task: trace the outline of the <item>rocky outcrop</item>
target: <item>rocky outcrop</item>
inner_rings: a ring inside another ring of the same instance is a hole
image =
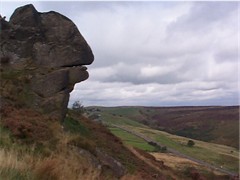
[[[111,169],[111,170],[116,177],[119,178],[123,176],[126,172],[126,171],[123,165],[118,161],[112,157],[107,154],[103,152],[99,149],[97,149],[96,152],[97,156],[101,163],[103,167],[101,168],[107,168]]]
[[[32,5],[26,5],[15,10],[15,11],[8,22],[1,18],[1,44],[0,42],[1,70],[1,105],[8,103],[18,104],[18,105],[30,107],[59,119],[63,119],[65,116],[70,93],[76,83],[86,80],[89,76],[84,65],[88,65],[92,63],[94,59],[93,54],[89,46],[72,21],[66,17],[56,12],[39,13]]]

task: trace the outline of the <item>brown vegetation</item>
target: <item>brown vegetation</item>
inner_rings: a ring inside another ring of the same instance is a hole
[[[40,179],[49,180],[58,180],[59,178],[60,173],[59,172],[57,169],[58,165],[60,162],[56,159],[45,159],[47,160],[43,160],[38,166],[35,171],[35,174],[36,178],[40,180]]]
[[[47,122],[51,120],[48,117],[41,114],[32,110],[24,108],[22,109],[17,109],[11,106],[5,106],[1,108],[2,122],[1,122],[3,127],[7,128],[11,131],[13,136],[17,138],[21,139],[26,142],[39,142],[49,140],[49,138],[53,136],[52,135],[51,131],[47,125]]]
[[[216,143],[231,146],[239,149],[239,106],[212,106],[200,107],[195,107],[146,107],[141,110],[140,109],[141,117],[135,120],[142,119],[142,123],[146,119],[148,119],[148,123],[151,127],[166,131],[170,133],[191,138],[201,140],[203,141]]]
[[[119,179],[120,175],[122,180],[126,180],[130,179],[134,180],[157,179],[179,179],[183,178],[188,179],[201,178],[202,176],[198,171],[189,171],[188,174],[180,174],[169,166],[168,168],[162,160],[157,160],[151,155],[139,149],[133,149],[125,146],[119,138],[115,136],[105,127],[82,116],[77,111],[70,111],[65,121],[62,125],[57,121],[49,118],[41,113],[25,108],[20,109],[13,106],[4,106],[1,110],[2,117],[0,124],[1,131],[0,144],[0,179],[13,179],[20,176],[23,179],[34,179],[38,180],[43,179],[59,180],[72,179]],[[110,166],[114,161],[120,163],[124,169],[124,176],[117,173],[119,169],[112,169],[117,167]]]
[[[124,146],[120,139],[112,135],[110,131],[100,124],[93,122],[84,117],[80,116],[77,112],[70,112],[69,117],[75,120],[69,123],[77,123],[72,127],[71,125],[63,124],[63,128],[59,122],[49,118],[41,113],[25,108],[17,108],[13,106],[5,106],[1,108],[1,119],[0,126],[1,130],[0,145],[1,149],[0,154],[0,162],[8,162],[0,165],[0,178],[9,179],[17,177],[21,177],[24,179],[55,179],[59,180],[68,179],[116,179],[116,170],[104,163],[97,152],[100,151],[108,157],[113,158],[118,162],[122,164],[125,170],[125,174],[122,178],[126,176],[137,177],[140,179],[164,179],[160,172],[156,171],[139,159]],[[158,173],[157,178],[154,176]],[[74,127],[76,129],[70,129]]]
[[[90,123],[87,118],[83,117],[81,117],[81,122],[83,126],[88,127],[88,128],[91,132],[95,132],[91,134],[91,138],[95,143],[99,147],[105,152],[109,155],[113,157],[117,160],[122,163],[124,167],[126,167],[127,171],[134,174],[135,174],[137,171],[138,177],[140,173],[142,178],[139,179],[157,179],[151,176],[155,175],[153,174],[158,174],[158,179],[162,179],[163,178],[161,174],[146,164],[141,160],[139,159],[125,147],[120,139],[112,134],[110,131],[100,124],[92,121]],[[79,117],[77,113],[78,112],[71,112],[71,117],[78,119]]]

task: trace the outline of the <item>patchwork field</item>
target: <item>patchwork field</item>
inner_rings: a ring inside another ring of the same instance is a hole
[[[127,127],[132,129],[135,131],[145,135],[168,147],[176,150],[182,153],[197,159],[199,159],[209,163],[229,170],[234,172],[238,172],[239,168],[239,151],[235,148],[223,145],[216,144],[212,143],[209,143],[192,139],[195,143],[196,144],[192,147],[187,146],[187,141],[188,143],[189,138],[182,137],[174,135],[161,131],[155,130],[148,128],[139,128]]]
[[[221,144],[234,147],[239,149],[239,106],[204,106],[200,107],[196,106],[197,107],[90,107],[86,109],[95,111],[94,110],[98,109],[98,113],[100,113],[105,122],[110,123],[114,121],[114,123],[119,125],[124,124],[132,125],[141,127],[145,125],[149,127],[171,133],[177,135],[213,143]],[[137,122],[142,123],[137,125]]]
[[[113,128],[109,128],[112,133],[118,137],[120,137],[122,141],[128,145],[150,152],[155,151],[155,147],[147,143],[147,142],[140,138],[134,135],[122,130],[121,129],[112,127]]]
[[[112,133],[121,138],[126,145],[130,145],[141,149],[150,152],[156,151],[156,148],[150,145],[142,139],[130,133],[118,128],[111,126],[116,125],[124,127],[131,129],[131,131],[139,133],[156,141],[164,145],[168,148],[174,149],[182,153],[192,157],[203,161],[218,167],[237,173],[239,170],[239,151],[237,148],[229,146],[213,143],[206,142],[190,138],[171,134],[170,133],[154,129],[141,123],[141,121],[134,121],[133,118],[138,116],[141,117],[141,110],[147,109],[142,107],[134,107],[128,108],[124,107],[118,108],[109,108],[97,107],[99,116],[98,120],[105,124],[110,129]],[[187,146],[187,143],[190,139],[194,141],[195,145],[192,147]],[[183,168],[187,163],[182,163],[182,167],[177,168]],[[94,110],[90,113],[96,113]],[[165,154],[165,157],[168,157],[168,154]],[[173,157],[169,156],[170,160]],[[190,162],[189,166],[192,164]]]

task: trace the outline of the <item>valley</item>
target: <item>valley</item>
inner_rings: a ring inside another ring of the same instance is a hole
[[[211,172],[218,173],[229,174],[233,175],[238,173],[239,169],[239,151],[237,148],[220,144],[219,144],[197,140],[189,137],[185,137],[171,134],[167,132],[152,128],[154,125],[148,126],[144,124],[139,120],[136,120],[136,117],[141,117],[144,108],[148,110],[150,109],[143,107],[117,107],[113,108],[99,107],[89,107],[87,112],[91,114],[98,114],[96,121],[100,121],[104,124],[110,129],[113,134],[121,138],[124,144],[138,148],[143,150],[149,152],[159,159],[163,154],[164,158],[163,157],[165,164],[171,163],[174,156],[176,159],[180,159],[189,163],[176,163],[174,166],[177,170],[192,166],[197,167],[198,170],[202,171],[206,171],[206,169]],[[139,136],[139,134],[159,144],[161,147],[166,146],[168,153],[159,153],[160,149],[155,147]],[[187,143],[189,139],[193,140],[196,144],[192,147],[188,147]],[[202,110],[205,108],[194,108],[194,109]],[[157,112],[153,112],[151,109],[151,113],[156,115]],[[171,153],[175,151],[178,153]],[[180,126],[177,123],[176,126]],[[169,157],[169,161],[168,158],[165,157]]]
[[[213,143],[221,144],[234,147],[239,149],[239,140],[238,136],[239,132],[239,106],[200,106],[172,107],[149,107],[133,106],[131,107],[124,106],[120,107],[98,107],[97,109],[102,111],[104,118],[107,123],[110,117],[115,118],[115,123],[121,124],[122,122],[127,120],[127,123],[133,123],[137,126],[136,122],[140,122],[141,124],[146,125],[154,129],[156,129],[171,133],[177,135]]]

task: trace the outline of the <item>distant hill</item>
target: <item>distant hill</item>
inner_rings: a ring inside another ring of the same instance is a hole
[[[212,142],[239,148],[239,106],[195,106],[191,107],[89,107],[88,109],[94,108],[104,112],[106,117],[108,114],[113,116],[117,119],[121,117],[127,118],[134,122],[140,122],[153,128],[165,131],[174,134],[191,138],[201,140],[208,142]]]

